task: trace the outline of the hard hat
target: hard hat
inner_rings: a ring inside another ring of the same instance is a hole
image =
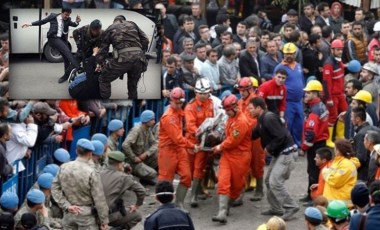
[[[8,191],[3,193],[0,198],[0,205],[4,208],[9,209],[13,209],[17,208],[19,203],[19,199],[16,193],[10,192]]]
[[[376,64],[375,64],[371,62],[367,62],[367,64],[366,62],[362,68],[363,69],[365,69],[371,72],[375,75],[378,75],[378,72]]]
[[[286,43],[283,47],[282,51],[283,51],[284,54],[292,54],[296,53],[297,49],[296,45],[292,43]]]
[[[194,92],[197,93],[210,93],[211,89],[210,82],[207,78],[201,78],[197,80],[195,85]]]
[[[252,77],[250,77],[251,83],[252,81],[252,86],[257,88],[258,86],[259,88],[258,80],[256,78]]]
[[[240,79],[237,84],[236,87],[239,90],[247,90],[252,88],[252,82],[250,78],[248,77],[244,77]]]
[[[103,155],[104,153],[104,144],[100,141],[96,140],[91,141],[92,145],[93,143],[94,149],[93,154],[99,156]]]
[[[377,145],[373,145],[375,146],[373,147],[377,154],[380,156],[380,144],[375,144]]]
[[[344,42],[340,39],[334,39],[336,40],[332,41],[331,46],[331,48],[344,48]]]
[[[359,61],[357,60],[352,60],[348,63],[347,68],[348,70],[353,73],[357,73],[360,72],[361,68],[361,65]]]
[[[233,94],[226,96],[222,101],[222,105],[224,110],[229,111],[227,110],[231,110],[237,107],[238,100],[236,96]]]
[[[61,148],[58,148],[58,149],[54,151],[54,158],[58,161],[62,163],[66,163],[66,162],[70,161],[70,156],[69,152],[65,149]]]
[[[42,174],[38,177],[37,182],[40,187],[40,188],[47,189],[51,189],[52,184],[54,177],[52,174],[48,173],[44,173]]]
[[[55,177],[57,174],[59,170],[59,166],[55,164],[50,164],[46,165],[43,169],[44,174],[45,173],[49,173],[53,175]]]
[[[333,218],[340,220],[344,219],[348,217],[350,213],[348,209],[346,204],[342,201],[338,200],[333,200],[328,204],[326,212],[327,216]]]
[[[113,151],[109,153],[108,156],[109,159],[112,159],[119,162],[124,162],[125,160],[125,156],[122,152],[118,151]]]
[[[122,121],[117,119],[113,119],[113,121],[112,119],[108,125],[108,129],[113,132],[114,131],[116,131],[122,128],[123,128],[123,123]]]
[[[379,32],[380,30],[380,21],[379,21],[375,23],[373,30],[375,32]]]
[[[102,142],[104,146],[105,145],[106,145],[108,140],[106,135],[105,135],[102,133],[96,133],[92,136],[91,141],[97,140]]]
[[[267,226],[264,222],[264,224],[262,224],[259,226],[258,226],[256,230],[267,230]]]
[[[317,80],[310,80],[307,84],[305,88],[304,87],[304,91],[319,91],[319,92],[323,91],[323,88],[321,83]]]
[[[170,100],[175,102],[178,103],[184,103],[185,101],[185,94],[184,90],[179,87],[175,87],[177,88],[172,89],[170,93]]]
[[[153,111],[149,110],[146,110],[142,112],[140,116],[140,121],[143,123],[148,122],[155,119],[155,113]]]
[[[92,142],[84,138],[82,138],[78,140],[76,144],[77,147],[80,147],[86,150],[92,151],[96,150],[95,149],[92,143],[90,143]]]
[[[43,192],[37,189],[31,189],[27,194],[26,199],[36,204],[43,204],[45,201],[45,196]]]
[[[367,92],[369,91],[363,90],[361,90],[357,92],[352,98],[353,99],[362,101],[368,104],[371,103],[372,103],[372,97],[371,93]]]

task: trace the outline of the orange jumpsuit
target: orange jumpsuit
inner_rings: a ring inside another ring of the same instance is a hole
[[[251,171],[251,175],[257,179],[262,178],[263,178],[264,174],[265,158],[265,154],[263,149],[261,145],[261,139],[257,139],[252,141],[252,147],[251,151],[252,157],[250,167]],[[239,109],[244,112],[247,118],[250,131],[251,132],[256,127],[257,123],[257,119],[252,117],[250,113],[247,108],[251,99],[258,96],[254,93],[252,93],[245,99],[241,98],[238,102]]]
[[[188,156],[187,155],[186,148],[193,148],[194,144],[183,136],[183,121],[184,115],[183,110],[175,110],[170,106],[167,110],[162,116],[160,120],[158,155],[159,180],[164,180],[173,181],[175,174],[178,173],[180,177],[180,184],[188,188],[191,186],[191,175]]]
[[[205,119],[214,116],[213,107],[213,103],[211,98],[204,102],[201,102],[199,99],[195,98],[186,105],[185,110],[186,138],[195,144],[197,143],[196,136],[196,132],[199,126],[203,123]],[[192,177],[198,179],[203,179],[207,160],[207,154],[204,152],[199,152],[195,153],[189,153],[188,155],[190,163],[190,168],[192,173]]]
[[[76,118],[80,116],[85,116],[86,114],[78,109],[77,101],[75,100],[60,100],[59,104],[59,108],[69,117],[72,118]],[[73,131],[71,127],[67,130],[66,139],[68,141],[72,141],[73,139]]]
[[[324,185],[325,185],[325,181],[323,177],[322,172],[324,168],[329,168],[331,164],[331,161],[329,161],[319,167],[320,168],[320,172],[318,180],[318,185],[317,189],[311,191],[311,197],[313,201],[316,197],[321,196],[323,195]]]
[[[227,121],[225,130],[226,132],[226,138],[220,145],[222,153],[219,165],[218,180],[218,194],[228,196],[232,199],[235,199],[239,197],[241,192],[245,185],[247,175],[249,171],[251,159],[251,131],[247,124],[247,119],[244,113],[239,110],[234,117],[230,117]]]

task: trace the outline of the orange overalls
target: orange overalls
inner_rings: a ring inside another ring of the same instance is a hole
[[[331,161],[329,161],[319,167],[320,171],[320,172],[318,180],[318,185],[317,189],[311,191],[310,195],[313,201],[316,197],[324,195],[323,194],[324,186],[325,185],[325,181],[322,174],[323,169],[326,168],[330,167],[331,163]]]
[[[189,140],[194,144],[198,143],[197,142],[196,137],[196,132],[199,126],[203,123],[206,118],[213,117],[214,115],[213,103],[211,98],[207,99],[207,101],[203,102],[196,98],[195,98],[186,105],[185,110],[185,115],[186,133],[185,137]],[[190,164],[190,168],[192,173],[192,177],[196,179],[203,179],[207,160],[207,153],[203,152],[199,152],[195,153],[192,152],[188,154]]]
[[[250,162],[251,175],[257,179],[262,178],[263,178],[264,174],[265,158],[265,154],[263,149],[261,145],[261,142],[260,137],[259,139],[253,140],[252,143],[252,147],[251,152],[252,156],[251,163]],[[247,108],[251,99],[258,96],[254,93],[252,93],[245,99],[241,99],[238,101],[238,105],[240,110],[243,111],[247,118],[250,132],[250,134],[255,127],[256,127],[257,123],[257,119],[252,117],[250,113]]]
[[[69,117],[72,118],[76,118],[81,116],[85,116],[86,114],[78,109],[77,101],[75,100],[60,100],[59,104],[59,108]],[[73,130],[71,127],[67,130],[66,139],[68,141],[72,141],[73,139]],[[78,125],[77,123],[76,125]]]
[[[184,115],[183,110],[175,110],[170,106],[167,110],[162,116],[160,120],[158,155],[159,180],[164,180],[173,181],[175,174],[178,173],[180,177],[180,184],[188,188],[191,186],[191,175],[189,163],[186,148],[194,148],[194,144],[183,136],[183,121]]]
[[[227,121],[225,130],[226,132],[226,138],[220,145],[222,153],[219,164],[218,179],[218,195],[226,195],[233,199],[237,199],[245,185],[247,175],[249,171],[251,159],[251,131],[247,124],[247,119],[244,113],[239,110],[234,117],[230,117]]]

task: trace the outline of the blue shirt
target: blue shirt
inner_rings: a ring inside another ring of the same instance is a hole
[[[287,90],[287,94],[286,101],[295,102],[301,102],[302,99],[304,94],[305,80],[303,74],[303,70],[300,64],[296,63],[294,69],[293,69],[288,65],[286,65],[282,63],[279,63],[275,68],[274,73],[279,69],[283,69],[287,72],[288,76],[285,82],[285,85]]]

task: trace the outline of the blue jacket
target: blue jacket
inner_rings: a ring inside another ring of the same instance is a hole
[[[281,53],[278,50],[277,55],[277,61],[272,58],[271,55],[267,54],[263,55],[260,61],[260,67],[261,77],[265,78],[267,80],[271,80],[273,76],[273,71],[277,65],[281,63],[282,59]]]
[[[189,215],[180,209],[176,208],[172,202],[168,204],[164,204],[157,209],[156,211],[146,218],[144,225],[144,230],[159,230],[157,229],[164,230],[193,230],[194,228],[193,223]]]
[[[295,102],[301,102],[302,99],[304,94],[305,80],[303,74],[303,70],[300,64],[296,63],[294,69],[293,69],[289,66],[282,63],[280,63],[275,67],[274,72],[274,73],[279,69],[283,69],[287,71],[288,76],[285,82],[285,85],[287,90],[287,94],[286,101]]]
[[[380,225],[380,206],[379,204],[369,208],[367,211],[367,217],[364,228],[362,229],[369,229],[367,230],[377,229]],[[359,228],[359,226],[362,215],[358,213],[352,216],[350,222],[349,230],[358,230]]]

